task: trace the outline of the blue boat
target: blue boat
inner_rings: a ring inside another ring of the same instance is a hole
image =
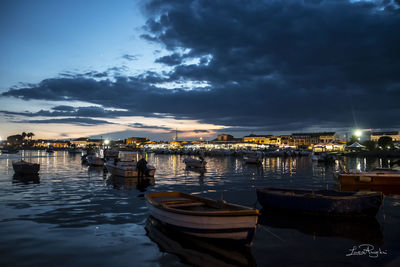
[[[266,209],[270,208],[288,210],[296,212],[324,215],[353,216],[375,216],[381,206],[383,198],[383,194],[380,192],[341,192],[333,190],[317,190],[295,189],[269,188],[265,188],[261,189],[257,189],[257,194],[258,202]]]

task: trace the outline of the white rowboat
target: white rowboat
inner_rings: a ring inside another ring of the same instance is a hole
[[[151,215],[168,226],[183,233],[199,237],[235,241],[247,244],[251,244],[255,231],[259,212],[258,210],[243,206],[233,204],[229,204],[224,201],[216,201],[179,192],[162,192],[158,193],[152,193],[146,194],[147,204]]]

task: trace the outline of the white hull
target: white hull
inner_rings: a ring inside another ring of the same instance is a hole
[[[180,214],[174,213],[159,209],[148,203],[148,207],[151,215],[162,222],[179,229],[180,231],[190,235],[206,238],[221,239],[229,239],[239,241],[247,239],[254,234],[255,226],[257,223],[257,216],[201,216]]]
[[[117,176],[126,177],[136,177],[138,176],[138,172],[136,168],[136,166],[126,167],[128,166],[120,167],[119,167],[115,165],[111,162],[106,162],[105,165],[107,169],[107,171],[113,175]],[[149,165],[148,166],[148,176],[153,177],[154,177],[156,169],[153,166]]]

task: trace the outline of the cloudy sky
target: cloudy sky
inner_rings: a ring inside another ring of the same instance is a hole
[[[0,1],[0,136],[4,137],[23,131],[34,132],[37,138],[72,138],[84,136],[101,136],[117,139],[132,136],[146,136],[156,140],[168,140],[174,136],[177,128],[180,137],[212,139],[219,133],[230,133],[238,137],[251,133],[260,134],[278,134],[311,131],[349,131],[354,128],[400,129],[400,0],[278,0],[230,0],[194,1],[170,0],[138,1],[18,0]]]

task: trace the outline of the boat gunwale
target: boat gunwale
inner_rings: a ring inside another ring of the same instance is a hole
[[[155,201],[154,198],[165,197],[180,197],[205,203],[207,205],[214,207],[218,205],[218,202],[212,199],[201,197],[196,196],[180,192],[155,192],[153,193],[146,193],[145,197],[148,203],[154,207],[168,212],[186,215],[193,216],[216,217],[227,217],[258,216],[260,212],[256,209],[252,209],[252,208],[240,205],[228,203],[222,203],[226,207],[231,207],[239,210],[232,210],[202,211],[198,211],[184,210],[170,207],[160,202]]]

